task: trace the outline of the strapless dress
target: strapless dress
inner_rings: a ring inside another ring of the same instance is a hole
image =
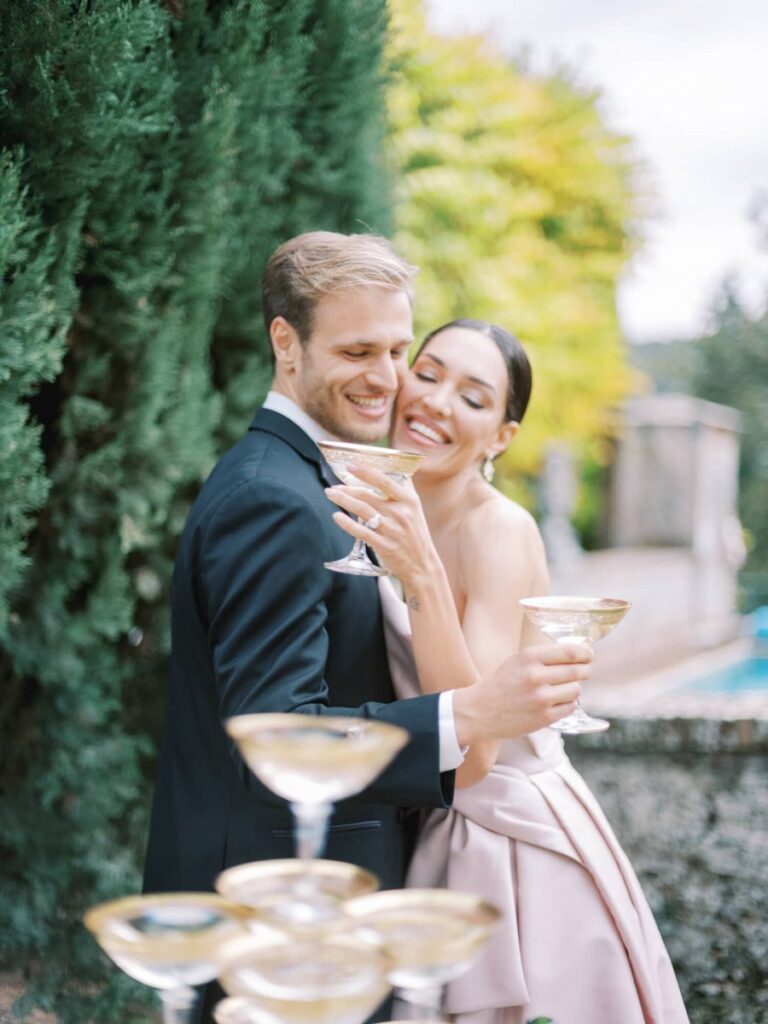
[[[688,1024],[688,1018],[667,951],[635,873],[592,792],[568,760],[560,734],[550,728],[503,742],[494,769],[477,785],[456,791],[453,808],[426,814],[405,884],[412,887],[443,887],[475,893],[500,908],[503,922],[469,972],[447,986],[443,1011],[459,1024],[520,1024],[537,1015],[552,1017],[558,1024]],[[419,693],[407,609],[389,578],[379,579],[389,661],[397,696],[403,699]]]

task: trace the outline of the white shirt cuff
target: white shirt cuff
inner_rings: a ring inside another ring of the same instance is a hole
[[[439,749],[439,766],[440,772],[453,770],[463,763],[465,753],[459,746],[456,733],[453,706],[453,689],[439,693],[438,710]]]

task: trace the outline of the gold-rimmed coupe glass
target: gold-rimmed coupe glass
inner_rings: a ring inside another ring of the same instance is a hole
[[[498,909],[470,893],[439,889],[405,889],[379,892],[350,901],[343,908],[355,925],[360,938],[380,946],[390,960],[389,981],[407,1002],[418,1008],[423,1019],[438,1021],[444,986],[467,971],[501,920]]]
[[[220,951],[220,983],[230,997],[218,1004],[213,1013],[217,1024],[361,1024],[390,993],[386,975],[389,965],[385,955],[380,950],[349,936],[325,935],[321,941],[305,941],[294,937],[279,939],[254,935],[235,939],[225,944]]]
[[[344,484],[355,485],[373,491],[369,484],[355,477],[353,471],[356,466],[369,466],[385,473],[398,483],[402,483],[414,474],[423,458],[423,454],[413,453],[370,445],[343,442],[323,441],[317,444],[335,474]],[[375,564],[369,559],[363,540],[357,538],[351,551],[345,558],[324,563],[325,567],[334,571],[357,575],[374,576],[390,575],[389,570]]]
[[[376,778],[408,741],[408,732],[397,726],[366,718],[285,713],[266,713],[235,716],[226,721],[225,728],[236,743],[248,767],[270,790],[289,801],[295,822],[298,856],[305,860],[319,857],[324,849],[333,802],[359,793]]]
[[[318,859],[307,861],[292,859],[278,859],[243,864],[227,869],[217,877],[215,884],[218,892],[228,900],[248,906],[254,914],[254,921],[286,930],[298,935],[309,936],[329,928],[333,922],[344,920],[342,905],[345,901],[376,891],[379,886],[377,877],[357,865],[335,861]]]
[[[576,643],[590,647],[613,630],[624,617],[631,606],[630,602],[620,599],[577,596],[544,596],[522,599],[520,603],[532,624],[549,639],[557,643]],[[608,721],[588,715],[577,699],[575,708],[572,713],[551,724],[550,728],[565,734],[579,734],[605,731],[611,726]]]
[[[95,906],[84,915],[84,922],[102,949],[126,974],[147,986],[158,989],[162,1003],[164,1024],[187,1024],[197,996],[194,987],[212,981],[220,971],[217,950],[223,941],[245,933],[245,923],[250,913],[245,907],[232,903],[213,893],[174,893],[121,898]]]

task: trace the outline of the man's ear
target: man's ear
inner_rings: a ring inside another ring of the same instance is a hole
[[[282,316],[276,316],[270,324],[270,339],[276,363],[277,368],[289,374],[294,371],[301,345],[298,334],[291,324]]]

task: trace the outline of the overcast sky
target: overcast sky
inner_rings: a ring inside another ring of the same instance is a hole
[[[427,0],[432,28],[445,32],[488,31],[507,52],[527,51],[532,68],[546,71],[557,60],[577,69],[583,82],[600,87],[604,95],[602,107],[609,125],[634,137],[638,154],[650,167],[658,198],[658,216],[649,227],[646,247],[626,274],[619,291],[619,311],[625,333],[632,340],[658,340],[699,335],[706,329],[708,310],[719,282],[728,274],[737,274],[745,300],[756,310],[768,291],[768,255],[760,250],[757,232],[747,213],[759,189],[768,189],[768,0],[730,0],[726,3],[710,3],[705,0],[456,0]]]

